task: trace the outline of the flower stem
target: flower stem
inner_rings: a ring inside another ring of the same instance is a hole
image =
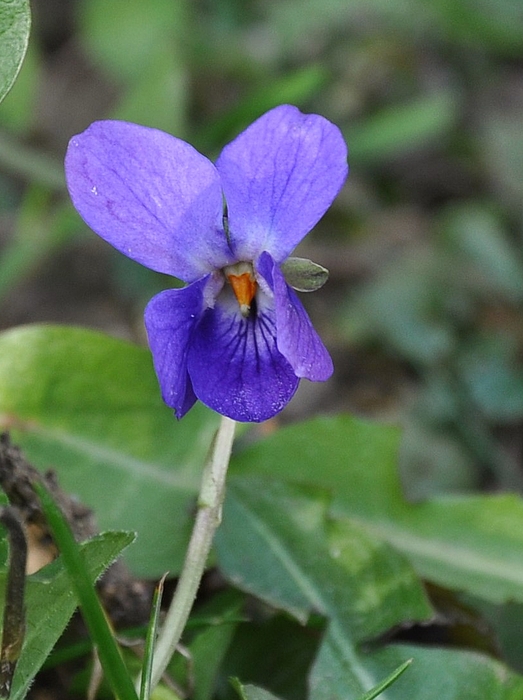
[[[155,687],[159,681],[176,649],[192,607],[204,570],[215,532],[221,520],[221,511],[225,493],[225,480],[230,457],[236,422],[226,417],[222,417],[209,460],[204,469],[198,501],[198,509],[183,568],[168,612],[157,642],[152,671],[151,688]]]

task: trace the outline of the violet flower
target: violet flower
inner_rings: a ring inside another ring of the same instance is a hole
[[[183,288],[163,291],[151,300],[145,310],[145,323],[154,364],[164,400],[181,418],[198,399],[222,415],[241,421],[264,421],[282,410],[296,391],[300,378],[323,382],[333,373],[332,361],[295,292],[286,281],[280,266],[323,215],[344,183],[348,172],[346,147],[338,128],[319,115],[304,115],[295,107],[284,105],[267,112],[224,148],[215,165],[185,142],[158,130],[120,121],[98,121],[70,141],[65,164],[69,192],[77,211],[94,231],[128,257],[156,271],[178,277],[188,285]]]

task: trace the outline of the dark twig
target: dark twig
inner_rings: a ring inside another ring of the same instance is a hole
[[[25,631],[25,615],[24,598],[27,555],[27,544],[23,524],[17,509],[11,505],[0,509],[0,522],[6,527],[9,543],[9,563],[6,587],[2,638],[0,650],[0,698],[9,698],[12,681],[23,643]]]

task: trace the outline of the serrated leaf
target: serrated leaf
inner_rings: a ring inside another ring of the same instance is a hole
[[[6,96],[14,82],[22,64],[27,48],[31,23],[30,8],[28,0],[0,0],[0,102]]]
[[[20,700],[24,698],[34,676],[43,664],[67,624],[77,605],[68,575],[59,559],[28,579],[26,590],[26,636],[21,655],[16,668],[10,700]],[[134,539],[134,534],[125,532],[106,532],[81,545],[93,583],[100,575]],[[1,591],[0,596],[2,610],[3,608],[5,578],[0,579]]]
[[[31,462],[41,469],[52,467],[58,472],[61,486],[94,509],[101,529],[126,529],[138,532],[138,542],[127,554],[126,561],[137,575],[154,577],[169,571],[174,575],[181,565],[192,524],[191,510],[199,487],[202,467],[217,424],[217,417],[202,406],[197,406],[180,422],[176,421],[171,410],[163,404],[148,350],[92,331],[69,327],[29,326],[0,334],[0,427],[11,430],[13,440],[22,446]]]
[[[369,532],[387,541],[407,556],[421,576],[449,588],[463,590],[492,602],[523,599],[523,500],[515,495],[440,497],[422,503],[410,504],[404,498],[397,467],[400,431],[393,427],[369,423],[347,416],[313,420],[283,429],[234,457],[232,471],[285,480],[289,482],[312,484],[329,490],[333,496],[332,512],[354,518]]]

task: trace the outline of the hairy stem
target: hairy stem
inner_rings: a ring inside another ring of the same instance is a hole
[[[151,687],[155,688],[177,647],[195,598],[203,574],[215,531],[220,523],[222,505],[225,493],[225,482],[235,430],[235,421],[223,416],[209,460],[204,469],[198,503],[198,509],[184,564],[173,599],[158,639],[153,663]]]

